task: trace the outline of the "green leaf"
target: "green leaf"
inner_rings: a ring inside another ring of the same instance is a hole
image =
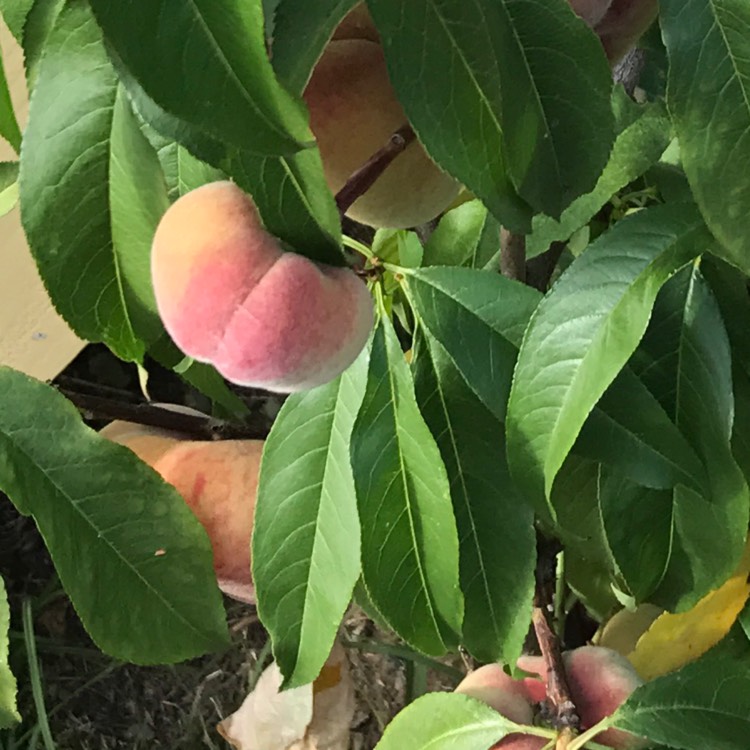
[[[109,182],[112,155],[110,142],[118,84],[103,47],[100,32],[85,1],[73,0],[61,12],[49,37],[31,106],[21,159],[19,180],[22,222],[45,286],[56,308],[79,336],[90,341],[104,341],[122,360],[141,360],[145,348],[134,329],[112,247]]]
[[[110,139],[109,197],[111,216],[112,241],[118,281],[121,285],[125,306],[129,312],[134,331],[138,337],[149,345],[164,334],[153,291],[150,268],[151,245],[157,225],[169,206],[167,188],[157,154],[143,134],[123,88],[119,86],[114,107]]]
[[[718,659],[697,662],[686,666],[676,672],[652,681],[636,689],[614,716],[614,723],[618,727],[649,738],[653,742],[661,742],[676,750],[737,750],[746,747],[750,729],[750,672],[746,664],[727,659]]]
[[[297,252],[317,261],[339,266],[344,264],[344,256],[341,247],[341,228],[339,215],[332,194],[326,183],[318,148],[312,148],[288,157],[260,158],[246,152],[232,151],[225,162],[220,165],[245,190],[253,196],[268,231],[286,242]]]
[[[680,144],[681,159],[697,202],[710,229],[723,245],[715,250],[746,272],[750,271],[750,215],[746,208],[750,203],[750,185],[747,180],[745,166],[750,160],[750,5],[744,0],[660,0],[660,23],[669,59],[667,102]]]
[[[651,105],[640,109],[638,117],[617,136],[608,162],[593,190],[577,199],[563,211],[559,221],[547,216],[539,215],[533,218],[532,232],[527,238],[527,256],[532,257],[546,251],[553,242],[566,240],[590,221],[615,193],[640,176],[657,161],[669,144],[671,127],[662,107]]]
[[[612,143],[614,126],[610,100],[612,78],[599,42],[583,22],[562,3],[539,3],[532,0],[478,0],[469,4],[463,0],[367,0],[384,42],[384,49],[393,85],[418,136],[434,159],[469,188],[507,228],[527,234],[532,212],[541,210],[554,217],[576,197],[591,190],[607,160]]]
[[[437,692],[422,696],[399,713],[386,728],[376,750],[461,750],[474,750],[490,746],[510,734],[519,730],[519,726],[479,700],[455,693],[451,694]]]
[[[271,60],[275,71],[281,82],[294,94],[302,94],[313,69],[324,48],[338,24],[349,10],[356,5],[358,0],[318,0],[314,3],[307,0],[282,0],[277,7],[274,19],[274,29]]]
[[[223,173],[218,169],[200,160],[194,156],[182,145],[166,138],[164,143],[157,151],[166,182],[169,200],[173,202],[190,191],[208,183],[225,179]]]
[[[265,444],[256,503],[252,558],[259,616],[272,637],[274,656],[284,676],[284,686],[293,687],[313,682],[326,661],[360,573],[360,531],[354,483],[349,457],[351,431],[365,391],[368,364],[364,355],[335,381],[307,392],[291,395],[283,405]]]
[[[102,0],[91,0],[91,7],[109,42],[119,58],[148,94],[169,113],[219,138],[256,154],[269,156],[294,153],[312,142],[303,107],[276,80],[266,51],[261,0],[228,0],[218,3],[213,0],[132,0],[126,4]]]
[[[17,184],[19,166],[17,162],[0,162],[0,217],[5,215],[11,211],[17,203],[18,199],[18,182]]]
[[[515,480],[541,505],[541,496],[548,498],[553,481],[592,409],[625,364],[645,331],[656,295],[663,283],[679,268],[709,247],[712,240],[693,205],[657,206],[626,218],[592,244],[568,269],[536,309],[521,346],[508,405],[507,428],[509,464]]]
[[[447,470],[459,536],[460,580],[465,603],[462,643],[477,659],[486,662],[516,663],[530,625],[536,552],[532,510],[519,495],[511,482],[504,456],[504,438],[502,426],[468,387],[450,358],[435,340],[419,337],[413,362],[416,394],[421,412],[437,443]]]
[[[728,577],[740,559],[747,534],[750,497],[746,481],[732,454],[731,439],[735,409],[733,392],[731,349],[718,304],[696,266],[683,270],[665,285],[656,301],[653,320],[632,360],[634,370],[657,398],[692,445],[707,471],[708,491],[700,495],[679,486],[671,498],[649,500],[649,513],[655,513],[658,505],[664,518],[651,526],[651,533],[660,537],[661,547],[669,553],[665,579],[652,600],[671,609],[687,609]],[[638,536],[637,519],[621,507],[625,500],[618,497],[615,501],[620,509],[614,524],[618,526],[618,534],[628,537],[625,527],[631,529],[631,537]],[[631,545],[630,553],[639,559],[630,561],[634,567],[644,566],[641,549],[637,553]]]
[[[500,225],[479,200],[471,200],[446,213],[443,217],[425,245],[423,266],[465,266],[478,269],[486,268],[497,256],[500,246]],[[495,267],[500,267],[498,262]]]
[[[390,320],[382,317],[373,335],[364,401],[355,422],[351,440],[351,459],[362,531],[362,566],[363,580],[372,601],[394,631],[410,645],[428,654],[439,655],[456,645],[464,609],[459,586],[459,558],[458,537],[451,504],[449,483],[438,448],[418,409],[410,371]]]
[[[21,134],[12,103],[3,64],[2,54],[0,54],[0,137],[4,138],[13,148],[16,153],[19,153],[21,144]]]
[[[0,0],[0,13],[9,29],[19,43],[21,42],[24,25],[27,16],[35,0]]]
[[[120,659],[142,664],[176,662],[226,646],[228,641],[225,617],[213,569],[211,548],[205,532],[179,494],[128,449],[110,442],[83,425],[75,408],[53,389],[9,368],[0,368],[0,391],[5,395],[0,405],[0,486],[23,514],[32,515],[43,536],[64,587],[89,634],[103,651]]]
[[[10,625],[10,612],[3,578],[0,575],[0,729],[7,728],[21,721],[21,717],[17,710],[16,699],[17,688],[16,681],[8,663],[9,645],[8,633]]]
[[[443,346],[470,387],[497,418],[503,420],[518,348],[528,321],[542,296],[538,291],[494,273],[466,268],[431,267],[410,271],[406,278],[406,289],[417,316],[432,336]]]
[[[50,34],[62,9],[65,4],[65,0],[34,0],[25,22],[22,41],[24,54],[24,63],[26,70],[27,87],[30,93],[34,90],[38,76],[39,65]]]

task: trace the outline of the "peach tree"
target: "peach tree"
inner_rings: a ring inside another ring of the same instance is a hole
[[[83,625],[102,651],[137,664],[172,663],[226,647],[229,635],[213,558],[242,563],[287,688],[307,684],[318,676],[352,600],[417,653],[436,658],[461,651],[467,661],[491,665],[503,700],[481,686],[419,697],[388,726],[378,747],[429,749],[659,747],[686,750],[743,750],[750,735],[750,613],[746,546],[750,508],[750,180],[750,5],[744,0],[164,0],[0,0],[2,17],[23,49],[31,109],[22,130],[0,74],[0,134],[18,153],[18,161],[0,164],[0,211],[18,202],[28,243],[54,307],[82,339],[102,344],[145,374],[153,361],[173,370],[214,403],[215,418],[161,416],[155,425],[189,433],[198,426],[214,437],[250,437],[246,409],[233,384],[289,393],[264,443],[260,472],[232,485],[233,512],[197,511],[175,470],[85,427],[78,408],[54,387],[0,366],[0,486],[21,513],[33,517]],[[609,624],[646,606],[667,617],[698,611],[731,585],[736,594],[700,650],[661,671],[634,657],[637,642],[574,668],[589,646],[565,624],[577,611],[606,631]],[[9,607],[0,588],[0,729],[19,720],[7,646]],[[222,548],[211,530],[246,518],[239,553]],[[542,656],[523,656],[517,666],[542,676],[524,680],[515,666],[532,631]],[[215,474],[234,471],[222,458]]]

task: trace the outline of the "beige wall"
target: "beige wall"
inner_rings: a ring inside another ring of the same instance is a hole
[[[28,249],[17,209],[0,219],[0,364],[11,366],[43,380],[54,378],[75,356],[83,346],[52,308]],[[21,50],[4,24],[0,19],[0,41],[5,69],[16,111],[22,130],[25,124],[28,108]],[[17,156],[6,142],[0,138],[0,161],[16,160]]]

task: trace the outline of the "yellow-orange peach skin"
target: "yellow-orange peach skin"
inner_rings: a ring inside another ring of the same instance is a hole
[[[161,475],[164,480],[174,486],[206,531],[212,547],[214,568],[219,586],[223,592],[241,601],[255,603],[255,593],[251,575],[251,554],[250,550],[258,477],[263,447],[263,440],[211,441],[183,440],[179,434],[124,422],[113,422],[101,431],[102,435],[129,448]]]
[[[254,203],[234,183],[223,181],[205,185],[181,197],[163,216],[153,240],[151,264],[153,285],[159,312],[165,327],[181,350],[198,361],[212,363],[222,375],[236,384],[283,392],[305,390],[334,379],[353,362],[367,341],[373,322],[373,301],[364,283],[349,269],[316,263],[294,252],[284,252],[276,239],[264,230]]]
[[[332,192],[337,193],[351,175],[388,141],[393,133],[408,122],[388,77],[384,55],[374,27],[364,9],[358,7],[341,23],[317,64],[303,96],[310,112],[310,125],[319,146],[327,182]],[[450,205],[458,193],[459,184],[432,162],[420,144],[415,140],[390,164],[369,190],[352,205],[346,215],[360,222],[377,227],[404,228],[422,224],[434,218]]]

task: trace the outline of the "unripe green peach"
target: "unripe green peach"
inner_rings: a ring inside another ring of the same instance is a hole
[[[613,713],[643,681],[626,658],[611,649],[595,646],[585,646],[563,654],[568,684],[584,730],[592,726]],[[629,733],[615,729],[609,729],[597,736],[594,741],[619,750],[639,750],[648,746],[647,742]],[[541,681],[546,683],[546,666],[541,656],[523,656],[516,662],[520,669],[540,676]]]
[[[464,694],[482,701],[502,715],[518,724],[532,724],[534,716],[532,705],[539,695],[528,689],[525,681],[516,681],[508,675],[498,663],[483,666],[467,675],[459,685],[455,692]],[[544,738],[516,733],[509,735],[494,745],[490,750],[541,750],[547,742]]]
[[[254,203],[233,183],[225,181],[207,184],[179,198],[162,217],[153,240],[151,263],[153,285],[159,312],[166,329],[183,352],[197,360],[212,363],[223,376],[234,383],[282,392],[305,390],[332,380],[353,362],[368,339],[373,321],[373,302],[365,286],[350,269],[316,263],[296,253],[283,251],[278,240],[264,230]]]
[[[206,531],[212,547],[214,568],[220,589],[229,596],[250,603],[255,603],[255,591],[251,575],[251,538],[259,470],[264,442],[259,440],[207,441],[186,440],[180,434],[120,421],[110,424],[101,431],[102,436],[127,447],[159,473],[165,481],[174,486]]]
[[[364,9],[355,9],[355,16],[348,16],[334,34],[317,64],[303,95],[310,112],[310,125],[319,146],[327,183],[336,194],[356,170],[363,166],[375,152],[387,144],[392,134],[408,122],[389,80],[383,50],[377,41],[377,33]],[[405,228],[425,223],[444,211],[457,196],[459,185],[430,159],[420,144],[414,141],[389,165],[368,191],[353,204],[346,214],[359,222],[378,227]]]

